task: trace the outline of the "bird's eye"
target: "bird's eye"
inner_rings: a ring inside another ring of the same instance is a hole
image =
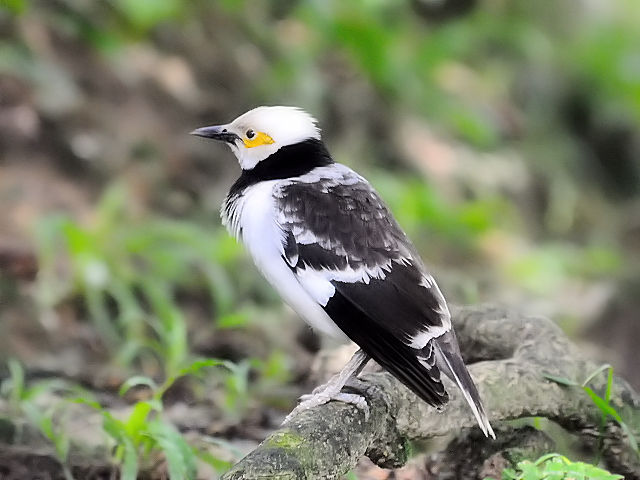
[[[250,129],[246,131],[246,134],[245,134],[248,139],[253,139],[255,136],[255,132],[251,129]]]

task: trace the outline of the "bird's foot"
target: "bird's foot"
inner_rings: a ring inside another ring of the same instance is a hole
[[[305,394],[300,397],[300,403],[295,407],[293,411],[288,414],[283,423],[286,424],[296,416],[302,412],[327,403],[334,400],[353,405],[364,412],[366,421],[369,415],[369,407],[364,397],[358,394],[352,393],[348,393],[337,391],[329,384],[317,388],[310,394]]]

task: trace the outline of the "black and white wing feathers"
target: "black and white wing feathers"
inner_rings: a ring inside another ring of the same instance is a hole
[[[275,190],[279,224],[284,232],[283,257],[307,292],[320,304],[341,330],[375,360],[431,405],[440,406],[449,399],[440,379],[441,371],[458,384],[471,407],[483,431],[487,434],[493,434],[475,386],[462,360],[451,324],[447,305],[437,285],[422,263],[413,246],[372,187],[361,177],[345,166],[333,164],[284,183]]]
[[[284,256],[288,264],[302,277],[318,277],[326,280],[352,301],[369,310],[367,314],[390,330],[402,341],[415,348],[423,348],[428,338],[438,336],[451,328],[447,306],[433,278],[428,274],[414,248],[387,208],[367,181],[348,168],[338,164],[317,169],[308,174],[285,183],[276,190],[278,222],[285,233]]]

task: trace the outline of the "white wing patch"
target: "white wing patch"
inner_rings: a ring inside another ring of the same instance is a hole
[[[423,275],[420,285],[427,289],[431,289],[438,301],[438,308],[434,311],[439,314],[442,320],[442,326],[432,326],[411,337],[409,344],[412,348],[421,349],[425,347],[429,341],[442,335],[451,330],[451,315],[445,299],[440,290],[435,280],[432,275]]]
[[[307,268],[305,269],[298,269],[294,274],[302,286],[314,300],[324,307],[335,293],[335,287],[330,282],[322,273],[312,269]]]
[[[314,299],[323,306],[326,306],[328,302],[335,292],[335,286],[330,282],[334,281],[350,283],[360,282],[368,285],[373,278],[383,280],[391,268],[391,261],[386,264],[377,266],[372,268],[366,267],[339,269],[316,269],[306,266],[303,268],[298,268],[295,274],[299,281]]]
[[[429,341],[442,335],[450,330],[450,327],[444,326],[432,326],[427,329],[410,338],[410,342],[407,344],[412,347],[419,350],[425,347]]]

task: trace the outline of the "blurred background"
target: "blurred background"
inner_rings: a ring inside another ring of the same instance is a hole
[[[153,459],[156,446],[167,459],[175,441],[190,472],[219,472],[266,436],[309,386],[310,364],[322,344],[263,282],[243,251],[220,226],[218,207],[240,170],[228,148],[187,135],[195,127],[227,122],[256,105],[298,105],[317,117],[332,156],[370,178],[419,249],[451,303],[505,303],[526,313],[551,317],[596,360],[613,364],[617,372],[640,388],[637,354],[640,300],[640,4],[636,0],[562,0],[546,4],[524,0],[279,0],[275,1],[221,0],[0,0],[0,361],[2,365],[2,441],[15,445],[52,445],[66,472],[81,478],[70,459],[78,440],[87,448],[107,448],[124,466],[136,452],[138,468],[154,479],[177,464]],[[349,478],[370,478],[361,470]]]

